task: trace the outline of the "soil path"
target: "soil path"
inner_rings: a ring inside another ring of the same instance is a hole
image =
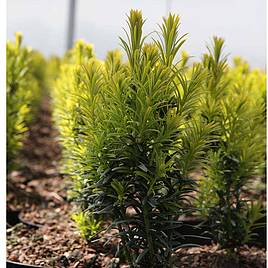
[[[17,209],[25,209],[32,203],[45,203],[49,201],[61,201],[66,198],[65,184],[62,177],[58,171],[58,163],[61,157],[61,149],[57,138],[58,134],[57,130],[53,127],[51,116],[51,109],[49,97],[45,96],[42,101],[36,117],[30,126],[26,137],[23,143],[22,151],[17,160],[18,165],[18,169],[9,174],[9,185],[10,185],[7,197],[7,207],[12,210]]]

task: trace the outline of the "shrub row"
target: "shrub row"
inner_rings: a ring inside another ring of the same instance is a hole
[[[6,48],[7,63],[6,70],[7,74],[6,79],[6,86],[7,122],[7,172],[11,171],[14,167],[15,162],[14,161],[21,147],[23,139],[28,128],[28,124],[33,118],[39,103],[42,92],[42,88],[44,88],[45,74],[45,60],[41,54],[26,47],[22,47],[22,35],[17,32],[15,42],[8,41]]]
[[[259,225],[254,225],[262,216],[261,207],[258,202],[253,204],[242,198],[242,190],[256,175],[261,173],[265,162],[265,105],[265,74],[257,70],[251,72],[244,62],[236,57],[234,68],[228,68],[226,58],[221,54],[224,42],[221,38],[214,38],[212,47],[209,54],[204,54],[203,65],[208,74],[205,84],[206,93],[200,108],[201,115],[206,122],[213,122],[217,124],[217,140],[207,153],[207,162],[203,169],[204,178],[201,178],[197,205],[201,210],[202,214],[208,216],[211,222],[211,228],[216,241],[223,247],[232,250],[250,241],[251,232]]]
[[[110,51],[105,60],[101,61],[96,58],[92,46],[82,41],[78,41],[73,49],[67,52],[62,62],[60,73],[52,89],[52,96],[54,108],[54,119],[60,132],[60,137],[63,147],[63,170],[73,180],[73,188],[70,196],[78,202],[81,210],[74,217],[80,228],[83,237],[89,240],[93,238],[99,230],[116,228],[121,239],[120,248],[130,267],[172,267],[172,253],[180,247],[185,246],[182,239],[188,235],[179,232],[183,223],[180,218],[194,213],[208,217],[211,223],[215,240],[223,247],[232,251],[250,240],[256,221],[262,216],[260,203],[250,202],[242,198],[242,189],[263,170],[265,151],[265,74],[258,70],[251,70],[246,62],[236,57],[234,67],[228,67],[227,59],[222,52],[224,43],[223,39],[214,37],[212,45],[199,63],[189,64],[188,55],[184,52],[179,58],[178,53],[186,39],[186,35],[179,35],[180,18],[175,15],[169,15],[160,26],[158,37],[147,43],[148,37],[143,35],[143,20],[141,12],[132,10],[129,15],[126,39],[120,38],[121,44],[127,56],[127,62],[122,61],[120,51]],[[101,222],[108,219],[112,222],[109,226]],[[197,169],[202,176],[192,175]]]

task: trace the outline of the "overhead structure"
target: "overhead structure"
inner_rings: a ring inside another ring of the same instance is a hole
[[[74,38],[75,22],[76,3],[76,0],[69,0],[69,8],[68,21],[67,38],[67,49],[70,49],[73,45]]]

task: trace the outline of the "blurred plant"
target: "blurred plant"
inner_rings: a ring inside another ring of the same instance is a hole
[[[229,68],[228,69],[227,77],[231,80],[235,87],[235,93],[239,95],[239,94],[248,95],[252,103],[252,105],[256,105],[260,104],[262,105],[266,103],[266,76],[265,72],[257,68],[252,70],[251,69],[246,61],[239,57],[233,58],[234,66]]]
[[[54,84],[51,92],[53,103],[53,118],[60,133],[60,138],[63,148],[63,172],[70,175],[73,179],[78,190],[80,188],[79,184],[79,180],[75,180],[79,174],[81,167],[80,163],[83,162],[80,158],[84,155],[87,141],[83,139],[83,134],[81,129],[84,124],[81,112],[81,102],[78,98],[85,98],[89,91],[94,90],[100,86],[98,80],[100,75],[99,68],[101,63],[94,58],[89,58],[93,55],[92,46],[85,43],[80,40],[75,44],[75,48],[69,51],[68,56],[71,59],[75,59],[75,61],[66,61],[60,64],[60,72]],[[77,156],[81,160],[77,162]],[[93,80],[88,83],[89,79]]]
[[[7,63],[6,70],[7,74],[6,85],[7,123],[7,171],[10,172],[16,166],[14,161],[22,144],[23,139],[27,130],[27,126],[32,119],[36,103],[41,93],[41,89],[39,86],[37,78],[35,75],[34,70],[33,63],[36,58],[36,56],[30,48],[21,47],[22,40],[22,36],[20,33],[16,33],[16,39],[14,43],[9,41],[8,40],[6,48],[7,58]]]
[[[46,88],[46,83],[45,85],[46,80],[46,76],[47,62],[43,55],[39,52],[36,50],[32,50],[31,53],[31,60],[30,64],[32,72],[32,74],[38,82],[39,86],[39,88],[41,88],[43,89],[42,94]]]
[[[88,212],[80,212],[72,215],[72,218],[76,223],[80,233],[81,237],[86,240],[91,239],[96,235],[100,228],[100,221],[96,221],[96,219]]]
[[[93,95],[101,87],[100,80],[101,74],[100,69],[104,65],[93,56],[92,46],[80,40],[76,42],[75,47],[68,52],[68,58],[62,61],[55,59],[49,62],[51,70],[55,69],[59,69],[59,73],[56,78],[52,86],[51,94],[53,103],[53,119],[60,133],[59,137],[62,145],[62,172],[70,177],[72,181],[72,187],[69,191],[68,195],[70,199],[75,198],[83,185],[88,167],[87,153],[87,149],[89,141],[84,132],[85,122],[84,124],[83,110],[81,106],[86,100],[87,106],[86,108],[89,113],[91,106],[94,107],[96,101]],[[73,216],[83,238],[90,239],[93,237],[99,228],[101,222],[96,217],[93,219],[89,211],[81,211]],[[51,80],[54,78],[51,75]]]
[[[60,74],[60,70],[62,62],[62,60],[60,57],[56,56],[52,56],[47,60],[45,76],[46,80],[46,84],[49,90],[53,90],[54,85],[55,81],[59,76]]]
[[[246,201],[241,196],[242,190],[258,172],[258,167],[264,163],[265,140],[264,117],[264,103],[253,101],[254,95],[248,94],[248,88],[243,88],[243,82],[237,90],[238,82],[234,83],[230,77],[227,69],[226,58],[221,56],[223,44],[223,40],[215,37],[213,50],[209,50],[210,53],[204,56],[203,64],[209,74],[206,85],[208,90],[201,107],[201,113],[205,122],[209,123],[213,122],[218,125],[218,141],[212,145],[208,153],[208,163],[205,167],[205,175],[201,181],[199,191],[197,206],[200,208],[204,215],[208,215],[211,225],[211,229],[215,239],[222,247],[232,251],[247,242],[250,237],[251,228],[254,218],[250,211],[255,209],[258,210],[259,206],[249,208]]]
[[[181,54],[180,68],[186,70],[189,68],[189,61],[190,57],[188,53],[186,51],[182,51]]]
[[[244,60],[239,57],[235,57],[233,61],[234,61],[234,67],[228,68],[227,77],[231,80],[233,87],[229,89],[232,90],[232,94],[237,96],[237,98],[241,98],[241,96],[246,96],[250,106],[251,104],[252,108],[260,106],[264,107],[263,110],[263,119],[261,123],[262,128],[259,130],[263,133],[267,132],[266,131],[266,73],[258,68],[252,69],[250,68],[248,63]],[[259,166],[259,173],[262,178],[264,184],[266,180],[266,161],[263,161],[262,165]],[[266,147],[264,144],[263,149],[263,154],[262,159],[266,158]]]
[[[67,51],[64,56],[63,59],[63,63],[71,63],[80,64],[85,63],[90,59],[95,58],[95,55],[93,45],[85,42],[84,40],[80,39],[76,41],[74,47]]]

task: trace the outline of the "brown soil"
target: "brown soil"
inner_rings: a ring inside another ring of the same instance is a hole
[[[227,258],[225,250],[219,250],[217,245],[213,245],[211,246],[204,246],[195,248],[181,249],[176,252],[177,254],[176,258],[177,258],[176,266],[182,268],[237,268],[262,268],[266,267],[266,253],[264,249],[260,249],[255,247],[250,247],[245,246],[241,248],[237,258]]]

